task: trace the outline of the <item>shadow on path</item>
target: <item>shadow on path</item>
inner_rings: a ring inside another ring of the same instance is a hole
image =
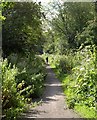
[[[65,97],[62,90],[62,85],[58,79],[56,77],[53,71],[48,64],[46,68],[48,74],[45,82],[45,87],[43,95],[40,98],[41,101],[42,99],[42,103],[38,106],[34,107],[36,108],[31,108],[28,112],[24,113],[21,119],[24,120],[36,118],[42,118],[41,120],[45,120],[43,118],[50,118],[48,119],[53,118],[79,118],[79,116],[75,113],[74,112],[74,111],[67,108],[65,101]],[[64,108],[65,106],[65,110]]]

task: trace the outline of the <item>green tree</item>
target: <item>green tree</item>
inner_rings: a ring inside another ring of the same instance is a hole
[[[3,47],[3,51],[5,55],[9,55],[11,52],[24,53],[28,51],[32,52],[36,52],[38,51],[37,49],[41,44],[39,43],[42,43],[42,29],[41,24],[42,26],[41,17],[41,5],[33,2],[29,3],[29,2],[19,2],[12,3],[14,2],[9,2],[8,1],[7,6],[4,7],[2,11],[4,17],[5,15],[6,19],[3,23],[2,30]]]
[[[77,38],[76,40],[76,35],[81,34],[89,24],[89,20],[90,21],[94,20],[95,16],[95,10],[94,3],[68,3],[64,2],[63,4],[57,3],[55,4],[54,8],[58,11],[56,15],[53,18],[51,22],[52,31],[56,34],[54,36],[58,37],[58,41],[54,43],[56,47],[56,44],[61,47],[58,48],[62,48],[60,50],[61,53],[66,53],[64,52],[68,49],[75,49],[79,48],[82,43],[83,42],[80,42]],[[83,41],[85,42],[84,39]]]

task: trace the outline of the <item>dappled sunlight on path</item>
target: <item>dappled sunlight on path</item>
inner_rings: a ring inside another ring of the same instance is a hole
[[[75,113],[74,112],[74,111],[67,108],[65,101],[65,97],[62,90],[62,85],[58,79],[56,77],[53,71],[48,64],[46,68],[47,70],[47,72],[48,74],[46,79],[44,92],[40,99],[42,100],[42,103],[38,106],[36,106],[36,107],[29,110],[27,114],[26,112],[24,115],[24,119],[26,116],[26,120],[28,117],[28,119],[33,118],[79,118],[79,116]]]

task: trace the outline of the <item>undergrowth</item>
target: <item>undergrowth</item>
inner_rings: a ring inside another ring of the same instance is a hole
[[[67,97],[66,98],[68,106],[70,109],[74,109],[80,113],[83,117],[88,118],[97,118],[97,50],[95,46],[87,46],[86,48],[82,49],[82,50],[75,53],[75,55],[71,54],[64,57],[64,56],[57,57],[57,58],[52,64],[52,60],[50,62],[51,66],[54,65],[56,69],[54,70],[57,76],[61,81],[63,83],[63,87],[64,93]],[[54,61],[55,56],[53,56],[54,55],[50,56],[50,59],[52,59],[52,56]],[[72,59],[69,59],[70,58]]]
[[[33,98],[37,98],[38,97],[42,94],[43,90],[45,77],[46,77],[45,64],[44,60],[38,56],[34,56],[26,57],[19,56],[15,54],[13,54],[9,56],[8,59],[1,60],[0,62],[0,66],[2,69],[2,73],[0,74],[2,77],[2,102],[3,116],[5,116],[5,119],[9,120],[13,120],[17,119],[17,118],[20,114],[30,108],[30,104]]]

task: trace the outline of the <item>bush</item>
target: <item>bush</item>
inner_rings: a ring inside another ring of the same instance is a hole
[[[78,63],[78,62],[80,63],[76,65],[76,67],[72,69],[72,75],[67,78],[69,79],[68,82],[64,85],[68,87],[67,88],[65,92],[66,93],[68,97],[67,98],[68,105],[70,108],[74,108],[75,105],[80,103],[81,104],[82,104],[91,108],[94,109],[95,112],[97,112],[97,52],[95,46],[94,49],[93,47],[91,52],[91,48],[91,47],[87,47],[83,50],[79,52],[81,53],[77,53],[77,58],[79,54],[79,58],[81,59],[77,59],[79,60],[74,62]]]
[[[17,117],[21,112],[25,111],[28,107],[27,102],[31,102],[31,98],[39,97],[42,93],[43,89],[43,86],[44,80],[46,76],[45,68],[45,64],[43,60],[38,56],[31,56],[27,58],[28,57],[24,57],[12,54],[8,57],[8,61],[6,58],[5,60],[0,62],[1,65],[2,63],[2,96],[3,114],[7,115],[6,116],[6,119],[10,120],[17,119]]]
[[[32,61],[28,62],[30,60],[25,58],[23,61],[25,61],[24,67],[22,63],[22,62],[17,63],[18,68],[20,68],[20,73],[17,77],[17,81],[18,83],[23,80],[24,80],[25,84],[24,88],[25,87],[26,87],[30,85],[31,87],[29,90],[29,96],[28,96],[28,92],[27,95],[28,97],[32,97],[32,98],[37,97],[39,97],[42,93],[43,86],[43,82],[46,76],[46,72],[44,64],[44,62],[41,58],[36,56],[35,58],[31,58],[31,60]]]
[[[5,114],[7,119],[11,118],[9,119],[12,120],[10,119],[15,119],[15,118],[19,113],[20,115],[20,111],[23,110],[24,110],[24,106],[26,105],[26,102],[23,96],[19,96],[21,95],[17,92],[17,88],[16,77],[18,74],[18,70],[14,65],[12,69],[10,66],[12,65],[10,63],[8,66],[8,62],[6,58],[3,62],[2,60],[2,104],[3,114]],[[16,116],[13,116],[12,112],[16,114]],[[15,111],[18,109],[17,114]],[[11,114],[9,114],[11,109],[11,112],[12,110]]]
[[[54,64],[58,72],[56,72],[58,76],[61,80],[63,83],[63,88],[66,95],[67,103],[69,108],[75,108],[77,105],[79,109],[80,109],[78,105],[81,105],[85,107],[83,108],[88,108],[92,110],[91,116],[97,117],[96,112],[97,114],[97,48],[94,46],[87,46],[81,50],[77,52],[68,54],[68,55],[57,56],[53,56],[53,59],[56,58],[55,60],[56,62],[52,64]],[[52,59],[52,56],[51,57]]]
[[[49,62],[51,65],[52,66],[53,66],[57,69],[57,73],[60,75],[63,74],[70,73],[70,72],[73,67],[73,59],[71,58],[74,58],[70,55],[71,56],[63,55],[50,55],[49,58],[50,59]]]

